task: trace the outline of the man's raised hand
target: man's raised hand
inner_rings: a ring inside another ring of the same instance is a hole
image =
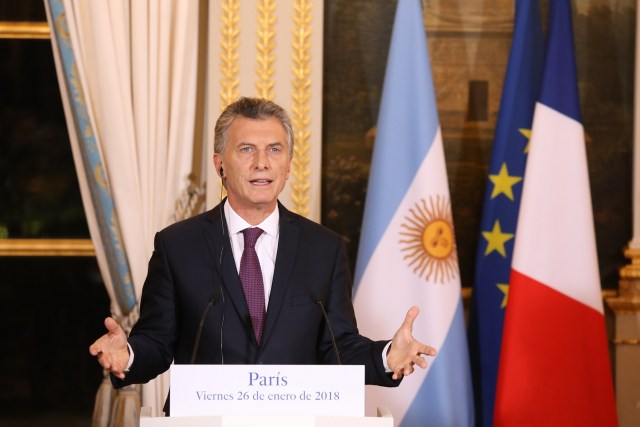
[[[435,356],[436,350],[432,347],[424,344],[416,340],[412,335],[413,323],[419,313],[419,308],[415,306],[409,309],[402,324],[393,337],[392,342],[387,355],[387,364],[393,372],[392,379],[397,380],[414,372],[414,366],[417,365],[424,369],[427,367],[427,362],[423,356]]]
[[[97,358],[102,367],[120,379],[124,379],[125,375],[125,370],[129,360],[129,352],[127,344],[127,337],[124,331],[118,323],[112,317],[106,317],[104,324],[108,332],[93,343],[89,348],[90,353]]]

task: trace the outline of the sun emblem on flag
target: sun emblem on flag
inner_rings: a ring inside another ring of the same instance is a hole
[[[445,283],[456,277],[458,270],[458,265],[452,217],[449,198],[442,196],[430,196],[428,200],[422,199],[412,207],[401,226],[400,239],[401,250],[404,254],[403,259],[408,262],[408,266],[413,268],[413,272],[427,281]]]

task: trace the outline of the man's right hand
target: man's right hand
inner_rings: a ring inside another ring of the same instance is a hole
[[[110,317],[106,317],[104,324],[108,332],[93,343],[89,348],[90,353],[97,358],[102,367],[120,379],[124,379],[125,375],[125,370],[129,360],[129,352],[127,344],[127,337],[124,331],[116,321]]]

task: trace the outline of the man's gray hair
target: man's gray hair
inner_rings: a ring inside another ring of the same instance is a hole
[[[270,118],[275,118],[279,120],[283,127],[287,135],[289,157],[293,158],[294,135],[291,120],[287,112],[277,104],[271,101],[262,98],[242,97],[233,103],[227,106],[216,122],[214,140],[214,152],[221,154],[225,149],[228,142],[228,129],[237,117],[242,117],[257,120],[264,120]]]

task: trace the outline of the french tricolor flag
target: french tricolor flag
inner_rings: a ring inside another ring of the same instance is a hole
[[[581,123],[571,20],[570,0],[549,1],[549,29],[541,92],[535,111],[516,236],[498,379],[494,426],[615,426],[617,420],[601,293],[583,127]]]

